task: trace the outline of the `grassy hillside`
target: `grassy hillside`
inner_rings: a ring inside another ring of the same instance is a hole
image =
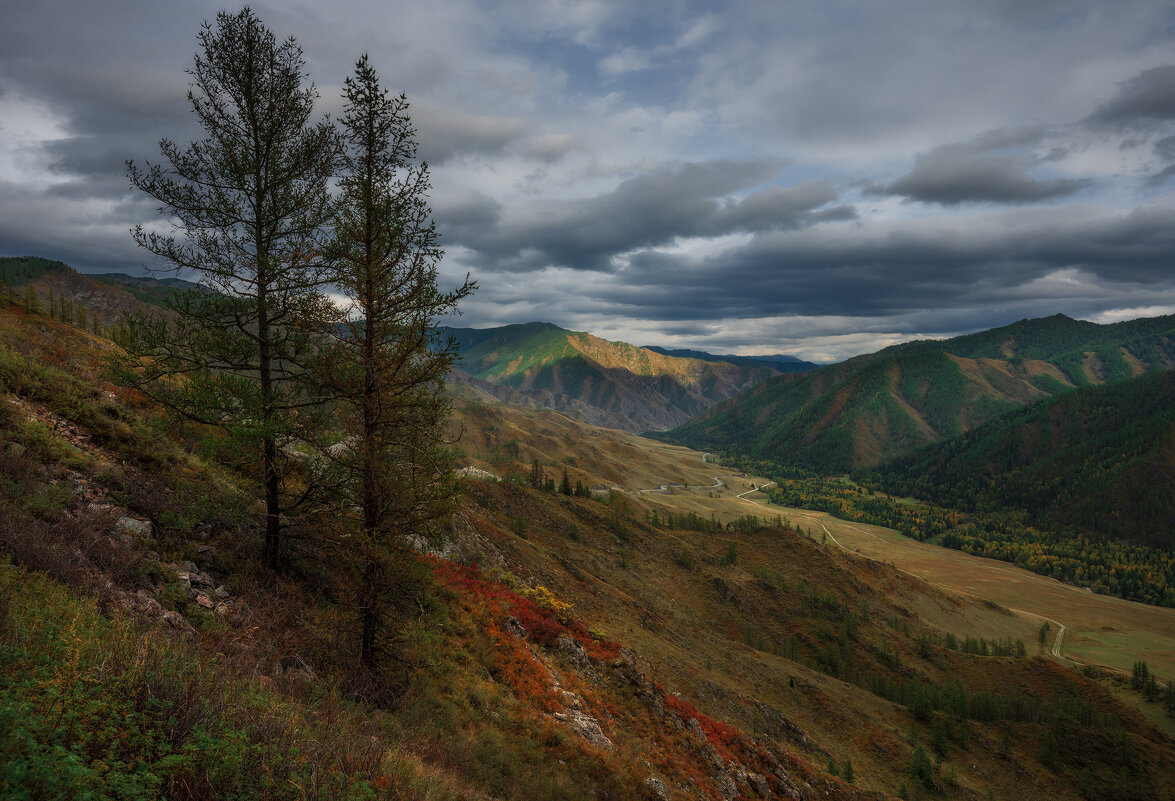
[[[1175,547],[1175,499],[1170,491],[1175,482],[1175,373],[1168,370],[1098,387],[1090,387],[1025,407],[955,439],[882,465],[868,474],[868,483],[892,493],[926,498],[938,504],[971,511],[1014,513],[1037,527],[1074,530],[1128,542]]]
[[[399,652],[400,664],[379,677],[355,672],[354,614],[317,539],[309,537],[282,578],[257,570],[258,529],[249,486],[201,431],[169,426],[134,395],[103,384],[96,364],[106,343],[50,318],[0,308],[0,463],[0,740],[6,757],[0,771],[0,794],[6,797],[189,798],[649,798],[654,786],[667,786],[667,798],[700,792],[717,798],[716,783],[749,789],[747,769],[763,787],[781,791],[786,782],[841,798],[865,797],[781,748],[762,745],[648,682],[614,643],[596,636],[547,596],[450,560],[425,560],[435,585]],[[457,534],[466,543],[505,533],[495,525],[470,528],[467,513]],[[588,515],[603,527],[607,514]]]
[[[461,351],[461,368],[476,377],[518,391],[546,408],[556,409],[590,423],[636,432],[662,429],[679,424],[717,402],[734,396],[777,372],[770,367],[757,363],[741,365],[670,356],[621,342],[611,342],[580,332],[571,332],[546,323],[532,323],[488,329],[445,329],[445,333],[455,338]]]
[[[949,340],[908,343],[807,373],[770,379],[744,395],[719,405],[665,436],[670,440],[702,448],[731,451],[829,473],[843,472],[873,465],[928,444],[947,440],[1021,406],[1081,386],[1091,386],[1175,365],[1175,316],[1101,326],[1057,315]]]
[[[286,574],[275,576],[257,567],[260,542],[254,488],[210,432],[169,423],[135,394],[103,383],[97,360],[109,344],[69,325],[0,308],[0,477],[0,578],[0,795],[19,797],[618,799],[756,798],[1013,797],[1028,785],[1049,798],[1152,798],[1175,793],[1173,742],[1096,683],[1034,653],[1035,623],[989,602],[948,594],[894,568],[821,545],[792,529],[743,518],[726,528],[696,517],[669,519],[635,493],[583,499],[498,481],[469,481],[446,547],[418,560],[433,588],[411,614],[399,660],[377,675],[355,670],[355,610],[332,568],[330,544],[303,528]],[[542,437],[573,447],[576,431],[558,429],[550,411],[549,431],[485,431],[519,418],[490,415],[478,421],[471,409],[467,456],[509,474],[524,471],[532,453],[554,454]]]

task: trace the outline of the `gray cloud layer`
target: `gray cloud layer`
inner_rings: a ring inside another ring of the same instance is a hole
[[[1149,69],[1123,83],[1117,96],[1090,115],[1090,122],[1115,125],[1127,125],[1175,119],[1175,66],[1162,66]]]
[[[603,271],[616,269],[615,258],[634,250],[667,245],[679,238],[714,237],[735,233],[795,228],[830,219],[851,219],[855,212],[847,206],[829,206],[837,195],[827,182],[812,181],[789,187],[771,186],[736,200],[729,195],[771,180],[781,165],[772,161],[742,162],[720,161],[666,165],[620,183],[614,190],[594,197],[545,203],[504,220],[500,207],[484,196],[464,195],[438,208],[438,223],[453,226],[460,244],[478,254],[486,264],[513,271],[559,267]]]
[[[918,157],[911,172],[885,186],[883,192],[912,200],[949,205],[973,203],[1022,204],[1053,200],[1071,195],[1090,185],[1090,181],[1081,179],[1037,179],[1030,175],[1025,165],[1013,156],[996,152],[977,152],[974,148],[962,145],[949,145]]]
[[[1163,32],[1175,24],[1169,3],[1123,0],[1110,15],[1100,2],[978,4],[955,0],[900,0],[886,7],[837,2],[784,8],[734,0],[713,11],[670,0],[639,7],[608,0],[568,5],[516,0],[494,14],[472,0],[441,0],[394,9],[366,0],[347,0],[338,10],[294,1],[256,8],[279,35],[296,34],[323,95],[322,110],[338,112],[337,85],[366,48],[394,91],[407,90],[424,155],[434,168],[436,217],[448,252],[447,275],[473,270],[483,289],[468,307],[467,323],[542,319],[646,341],[729,349],[745,344],[775,352],[809,334],[838,356],[882,336],[955,331],[1058,310],[1086,315],[1175,303],[1175,195],[1175,70]],[[151,204],[128,191],[123,161],[154,160],[161,135],[183,141],[197,136],[184,96],[198,22],[220,8],[202,1],[181,8],[140,0],[50,0],[35,4],[6,3],[0,33],[0,254],[40,253],[93,270],[134,270],[141,262],[126,229],[155,218]]]

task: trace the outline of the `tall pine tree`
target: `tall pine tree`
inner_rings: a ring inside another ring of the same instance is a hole
[[[317,322],[332,311],[320,290],[323,274],[317,267],[330,208],[327,186],[337,159],[338,139],[329,123],[310,121],[317,92],[306,80],[301,50],[292,37],[280,43],[249,8],[236,13],[220,12],[215,25],[203,23],[187,98],[205,137],[185,147],[165,138],[160,143],[164,164],[126,165],[131,185],[159,203],[159,211],[180,233],[176,236],[139,226],[133,230],[135,241],[169,268],[195,277],[206,289],[180,294],[170,303],[172,314],[128,318],[119,340],[127,354],[115,366],[118,379],[135,385],[186,418],[224,428],[257,455],[257,472],[265,497],[264,562],[272,569],[279,565],[284,510],[283,480],[291,464],[280,445],[296,433],[298,410],[316,405],[303,380]]]
[[[325,329],[331,344],[324,352],[323,386],[337,401],[346,438],[342,447],[329,449],[347,477],[342,483],[345,505],[359,510],[351,542],[361,625],[360,657],[364,665],[373,667],[401,628],[401,614],[415,607],[412,544],[428,537],[451,512],[455,492],[449,453],[442,445],[448,406],[442,383],[456,352],[453,341],[438,341],[436,318],[455,311],[459,302],[476,288],[469,280],[450,292],[439,289],[437,265],[442,254],[427,199],[430,184],[427,164],[417,162],[415,137],[404,96],[388,97],[365,54],[345,83],[342,125],[345,144],[333,238],[326,251],[332,265],[331,281],[350,302],[346,322]]]

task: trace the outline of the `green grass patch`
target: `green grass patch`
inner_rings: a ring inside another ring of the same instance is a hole
[[[165,798],[277,799],[315,797],[374,799],[383,772],[382,753],[334,741],[292,704],[254,683],[235,677],[214,658],[201,658],[162,633],[143,629],[125,617],[102,618],[91,604],[44,577],[6,565],[0,568],[0,754],[0,797],[15,799],[120,799]],[[320,689],[313,705],[331,704],[329,689]],[[350,730],[356,741],[366,740],[361,731]]]

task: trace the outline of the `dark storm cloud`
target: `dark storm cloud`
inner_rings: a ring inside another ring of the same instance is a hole
[[[439,196],[433,202],[434,218],[446,241],[461,244],[486,235],[500,221],[502,206],[498,201],[480,192],[470,189],[464,189]]]
[[[700,260],[684,260],[671,254],[652,252],[634,256],[626,275],[627,286],[612,289],[611,301],[641,307],[641,313],[667,319],[749,318],[778,315],[899,315],[922,309],[984,306],[1022,295],[1041,305],[1057,290],[1039,283],[1065,271],[1075,271],[1100,284],[1175,289],[1169,254],[1175,251],[1175,210],[1151,207],[1126,214],[1075,214],[1039,209],[1016,221],[1004,213],[969,220],[915,220],[885,227],[852,223],[761,235],[748,244]]]
[[[740,201],[731,201],[724,205],[715,218],[715,224],[721,229],[732,231],[743,230],[753,232],[785,228],[794,228],[806,224],[833,219],[841,220],[852,219],[856,213],[851,207],[840,206],[814,211],[837,200],[837,193],[827,181],[809,181],[794,186],[786,187],[774,186],[751,195]]]
[[[1147,178],[1146,185],[1153,187],[1157,187],[1166,183],[1170,178],[1175,177],[1175,163],[1164,168],[1158,172]]]
[[[300,2],[255,6],[278,36],[296,35],[323,94],[321,108],[338,118],[337,86],[361,50],[370,51],[390,89],[408,91],[423,157],[434,167],[433,205],[450,273],[474,270],[483,287],[467,308],[466,324],[544,319],[589,330],[608,323],[734,349],[758,330],[768,344],[774,315],[798,315],[813,335],[860,335],[841,353],[873,348],[871,333],[957,331],[1060,310],[1072,313],[1169,303],[1172,291],[1175,69],[1165,34],[1175,22],[1170,2],[1122,0],[1111,15],[1095,0],[979,3],[897,0],[896,4],[730,4],[700,17],[692,4],[551,3],[517,0],[505,11],[468,0],[399,4],[345,0],[336,6]],[[0,101],[28,113],[28,121],[0,120],[0,252],[51,255],[83,269],[134,269],[145,260],[126,232],[136,222],[159,223],[153,204],[128,188],[123,163],[158,160],[160,135],[184,143],[200,135],[185,98],[198,25],[224,7],[201,0],[176,5],[139,0],[7,2],[0,24]],[[860,189],[907,200],[852,204]],[[780,187],[784,153],[797,178]]]
[[[900,196],[909,200],[948,205],[968,203],[1023,204],[1059,199],[1073,194],[1090,185],[1090,181],[1071,179],[1038,179],[1030,175],[1022,161],[1011,154],[989,151],[985,145],[952,144],[918,156],[910,172],[876,191],[881,194]]]
[[[1158,139],[1153,146],[1155,157],[1168,165],[1149,176],[1145,183],[1151,187],[1157,187],[1162,185],[1169,179],[1175,176],[1175,136],[1169,136]]]
[[[43,3],[5,3],[4,24],[0,26],[1,75],[10,92],[36,101],[58,117],[66,136],[50,143],[47,155],[53,168],[85,176],[121,172],[123,160],[154,151],[159,129],[181,139],[193,130],[185,97],[188,80],[184,72],[194,51],[194,30],[185,31],[181,39],[158,15],[145,15],[142,2],[117,2],[98,4],[47,1]],[[127,18],[143,20],[134,30],[126,27]],[[109,162],[99,156],[114,155]]]
[[[128,158],[140,164],[160,160],[159,139],[165,136],[183,144],[202,137],[186,97],[200,19],[215,19],[218,7],[186,8],[184,14],[161,14],[154,4],[133,0],[96,4],[48,0],[38,3],[7,3],[0,26],[0,91],[9,99],[17,97],[35,105],[57,129],[23,154],[26,161],[37,165],[46,180],[29,185],[0,184],[0,248],[2,252],[52,255],[82,270],[115,268],[135,271],[145,260],[127,234],[133,223],[157,220],[155,205],[132,192],[124,171]],[[519,141],[527,133],[526,121],[510,115],[482,115],[414,103],[411,114],[420,132],[421,155],[437,165],[466,155],[494,156]],[[279,37],[290,31],[279,25],[274,28]],[[323,97],[322,108],[335,104],[332,98]],[[308,55],[313,47],[298,36]]]
[[[0,239],[4,255],[38,255],[61,259],[73,266],[94,271],[137,271],[144,259],[131,240],[125,220],[149,216],[150,210],[143,208],[128,209],[126,205],[105,203],[94,209],[92,201],[79,204],[63,203],[60,198],[50,193],[31,193],[22,185],[7,181],[0,181]]]
[[[790,187],[770,187],[736,201],[727,196],[773,179],[782,162],[772,160],[742,162],[722,161],[668,165],[622,182],[613,191],[591,198],[548,204],[523,219],[508,221],[460,242],[505,270],[532,270],[553,266],[592,270],[611,270],[614,257],[637,249],[666,245],[681,237],[715,237],[733,233],[797,228],[823,219],[849,219],[854,213],[847,207],[823,208],[836,199],[836,192],[825,182],[813,181]]]
[[[1155,155],[1164,160],[1175,161],[1175,136],[1168,136],[1157,140],[1154,144]]]
[[[1091,122],[1106,125],[1123,126],[1142,124],[1151,124],[1155,122],[1175,119],[1175,66],[1162,66],[1147,70],[1120,85],[1118,95],[1102,106],[1087,119]]]

